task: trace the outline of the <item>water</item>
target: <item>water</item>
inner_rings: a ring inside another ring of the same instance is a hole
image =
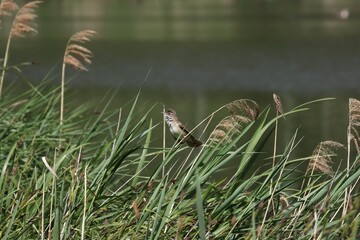
[[[83,72],[70,84],[73,97],[80,102],[99,98],[109,89],[120,88],[113,107],[118,107],[130,100],[148,75],[143,91],[143,109],[158,103],[157,107],[160,111],[163,104],[176,109],[190,126],[194,126],[209,113],[230,101],[241,98],[250,98],[260,103],[262,109],[272,104],[272,92],[280,95],[287,110],[301,103],[323,97],[336,97],[337,100],[317,104],[307,113],[288,119],[282,137],[288,139],[296,127],[301,126],[300,136],[305,136],[303,143],[304,154],[309,154],[319,141],[332,139],[345,142],[347,115],[347,98],[359,96],[360,56],[360,1],[353,0],[314,1],[310,0],[284,1],[223,0],[175,1],[160,0],[132,1],[65,0],[61,1],[47,0],[39,9],[39,35],[31,39],[14,39],[9,63],[32,61],[40,63],[23,69],[23,75],[35,82],[43,78],[53,67],[54,85],[59,78],[61,57],[68,37],[75,32],[86,28],[98,31],[97,37],[87,45],[94,53],[94,59],[89,72]],[[1,51],[4,47],[6,27],[1,33]],[[11,73],[6,81],[18,79],[17,75]],[[161,121],[161,115],[154,115],[155,121]],[[68,71],[69,76],[73,75],[73,71]]]

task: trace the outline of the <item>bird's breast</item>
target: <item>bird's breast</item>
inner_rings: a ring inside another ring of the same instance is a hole
[[[183,131],[182,130],[179,126],[178,124],[172,123],[170,126],[170,132],[171,132],[173,136],[178,137],[181,135],[182,135]]]

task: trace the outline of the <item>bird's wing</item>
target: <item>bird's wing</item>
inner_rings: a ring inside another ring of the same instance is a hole
[[[178,125],[180,129],[182,129],[184,132],[186,136],[189,132],[182,123],[179,123]]]
[[[179,126],[179,128],[183,130],[186,136],[187,135],[188,135],[185,140],[188,145],[188,146],[193,147],[198,147],[202,145],[202,142],[198,140],[193,136],[190,133],[189,135],[189,131],[186,129],[184,125],[180,123]]]

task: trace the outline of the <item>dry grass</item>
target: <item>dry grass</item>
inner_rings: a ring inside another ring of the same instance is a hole
[[[356,99],[352,98],[350,98],[349,101],[349,129],[350,139],[354,141],[356,147],[358,152],[359,152],[359,147],[358,142],[359,138],[360,138],[358,129],[360,125],[360,101]]]
[[[311,171],[312,173],[316,170],[321,172],[332,176],[334,173],[332,169],[332,163],[333,163],[331,159],[332,157],[337,156],[336,152],[339,148],[343,148],[345,147],[341,144],[337,142],[333,141],[323,141],[316,147],[310,159],[310,161],[308,167],[308,171]]]
[[[279,96],[278,95],[274,93],[273,96],[273,98],[277,112],[277,113],[282,115],[283,113],[284,115],[283,106]]]
[[[17,36],[18,37],[25,37],[29,34],[37,34],[36,26],[37,28],[37,26],[34,20],[37,18],[37,14],[35,13],[35,9],[38,7],[41,2],[42,1],[31,1],[33,2],[29,2],[21,7],[17,13],[12,26],[10,34],[11,37]]]
[[[0,16],[11,16],[12,14],[12,12],[17,11],[19,7],[18,6],[13,0],[5,0],[0,3]]]
[[[239,132],[241,127],[241,126],[240,122],[237,122],[235,118],[232,116],[227,116],[219,122],[219,124],[215,127],[214,131],[210,134],[210,139],[215,142],[219,142],[224,141],[222,142],[227,142],[231,141],[231,139],[232,133]]]
[[[275,207],[273,198],[275,193],[274,194],[273,185],[273,181],[271,178],[271,182],[269,190],[270,196],[271,196],[267,203],[267,205],[263,219],[262,223],[259,229],[261,233],[263,229],[264,228],[267,217],[270,210],[270,207],[272,207],[272,211],[275,212]],[[276,163],[277,150],[278,138],[278,127],[279,123],[278,118],[275,122],[274,141],[273,149],[272,164],[272,168],[274,168]],[[283,107],[282,103],[279,96],[277,94],[273,93],[273,100],[275,104],[276,112],[276,116],[282,115],[284,114]],[[288,206],[288,203],[285,197],[281,196],[280,198],[280,202],[283,207],[284,208]],[[281,200],[281,197],[285,198],[283,199],[284,201]],[[286,204],[283,203],[286,202]]]
[[[351,155],[351,141],[353,141],[357,150],[358,154],[360,152],[359,149],[359,143],[358,145],[359,138],[359,134],[358,129],[360,125],[360,101],[356,99],[350,97],[348,106],[349,110],[348,118],[349,124],[348,122],[347,141],[347,159],[346,174],[348,178],[350,175],[351,167],[350,163]],[[344,217],[347,213],[351,204],[351,194],[353,187],[345,189],[345,194],[343,204],[342,216]],[[357,182],[360,181],[358,177]],[[344,224],[344,222],[341,223]]]
[[[8,60],[11,41],[13,37],[25,37],[28,35],[33,35],[37,34],[35,19],[37,18],[37,14],[34,12],[41,2],[42,1],[34,1],[24,4],[20,9],[17,4],[11,0],[6,0],[1,3],[0,8],[0,15],[7,16],[11,16],[13,12],[17,11],[16,15],[15,15],[7,41],[4,59],[3,62],[3,67],[0,78],[0,99],[2,94],[3,84]]]
[[[209,139],[216,143],[223,141],[225,143],[231,141],[233,134],[237,134],[241,133],[241,130],[243,126],[252,122],[256,120],[259,113],[259,109],[258,105],[255,101],[246,99],[239,99],[241,100],[236,100],[225,105],[226,109],[229,111],[230,115],[222,119],[217,125],[210,135]]]
[[[226,107],[231,115],[239,115],[245,118],[247,118],[251,121],[255,121],[257,118],[259,114],[259,107],[257,103],[255,101],[247,99],[239,99],[241,100],[236,100],[232,102],[227,104]]]
[[[97,33],[91,30],[83,30],[72,35],[69,40],[66,46],[63,61],[62,71],[61,84],[61,95],[60,118],[60,125],[64,124],[63,123],[64,101],[65,76],[65,71],[66,65],[70,65],[76,69],[85,71],[89,70],[85,66],[85,64],[92,64],[90,59],[93,55],[91,51],[83,46],[81,45],[91,40],[89,39]]]
[[[87,71],[88,70],[85,66],[85,64],[91,64],[91,60],[90,59],[93,55],[91,51],[81,45],[85,43],[90,41],[90,37],[94,36],[97,32],[90,30],[86,30],[75,33],[71,38],[70,38],[67,46],[66,49],[64,57],[64,63],[73,67],[76,69]]]

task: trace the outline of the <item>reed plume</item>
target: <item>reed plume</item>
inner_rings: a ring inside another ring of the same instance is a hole
[[[65,76],[65,69],[67,64],[78,70],[89,71],[85,66],[87,64],[92,64],[90,59],[93,55],[91,51],[83,46],[81,45],[91,40],[89,39],[97,33],[91,30],[83,30],[72,35],[68,41],[66,46],[64,55],[63,60],[62,70],[61,85],[61,95],[60,118],[60,123],[62,126],[63,122],[64,100]]]
[[[332,162],[331,158],[334,156],[337,156],[336,151],[337,149],[345,147],[343,145],[337,142],[333,141],[323,141],[316,147],[310,159],[310,160],[307,171],[311,171],[311,174],[316,170],[329,175],[331,176],[333,175],[333,171],[331,166],[333,162]]]
[[[359,138],[359,134],[358,129],[360,125],[360,101],[356,99],[350,97],[348,105],[349,109],[347,136],[347,155],[346,176],[349,177],[350,175],[350,171],[351,165],[350,167],[351,149],[351,141],[353,141],[357,150],[358,154],[359,152],[359,143],[358,145]],[[346,188],[345,191],[342,214],[343,218],[346,215],[348,210],[351,203],[351,190],[348,188]],[[342,224],[344,223],[342,220]]]
[[[283,107],[282,103],[279,96],[278,95],[274,93],[273,96],[273,98],[277,112],[277,113],[282,115],[284,114]]]
[[[215,142],[220,142],[222,141],[226,143],[231,141],[231,136],[235,133],[236,133],[240,132],[241,124],[241,122],[239,122],[232,116],[227,116],[218,123],[218,124],[210,135],[210,139]]]
[[[97,32],[90,30],[85,30],[76,33],[70,38],[66,47],[66,48],[64,56],[64,65],[68,64],[76,69],[81,70],[88,71],[88,70],[85,66],[85,64],[91,64],[91,62],[90,58],[93,56],[91,51],[81,45],[85,43],[90,41],[90,37],[94,36]]]
[[[0,4],[0,16],[11,16],[14,11],[18,10],[18,5],[12,0],[3,0]]]
[[[356,99],[350,98],[349,101],[349,138],[354,141],[358,151],[359,153],[358,142],[359,138],[359,133],[358,129],[360,126],[360,101]]]
[[[258,105],[255,101],[248,99],[239,99],[241,100],[236,100],[227,104],[226,107],[231,115],[239,115],[249,119],[249,120],[254,121],[256,120],[259,114],[259,109]]]
[[[36,15],[35,10],[39,5],[42,1],[35,1],[29,2],[25,4],[20,8],[18,8],[17,4],[10,0],[6,0],[1,3],[0,14],[3,15],[8,16],[12,14],[12,12],[18,10],[14,18],[8,38],[3,62],[3,66],[1,75],[0,80],[0,98],[1,98],[4,79],[5,73],[7,66],[11,41],[13,37],[25,37],[32,34],[34,35],[37,34],[35,19],[37,18],[37,13]]]
[[[282,103],[279,96],[277,94],[273,93],[273,100],[275,104],[276,110],[276,116],[282,115],[284,114],[283,107]],[[278,129],[278,119],[276,119],[275,126],[274,142],[273,153],[273,161],[272,165],[274,168],[275,164],[276,155],[277,147]]]
[[[270,182],[270,196],[271,196],[268,201],[267,205],[263,219],[260,230],[261,229],[263,229],[271,205],[272,205],[272,209],[273,212],[275,212],[275,207],[274,203],[272,204],[273,200],[273,197],[275,193],[273,187],[273,179],[271,179]],[[278,133],[278,128],[279,122],[277,117],[275,123],[274,138],[273,152],[272,161],[272,166],[274,169],[277,153]],[[276,112],[276,117],[284,114],[283,107],[282,103],[279,96],[277,94],[273,93],[273,100],[275,104]],[[283,204],[280,196],[280,202],[281,202],[283,206],[288,206],[288,204],[286,198],[284,198],[286,203],[287,204]]]
[[[221,142],[228,142],[232,140],[233,134],[237,134],[241,133],[241,130],[244,124],[248,124],[256,120],[258,116],[259,112],[259,108],[256,102],[252,100],[244,99],[239,99],[241,100],[236,100],[225,105],[225,108],[229,111],[230,115],[227,116],[220,121],[210,135],[209,139],[216,143]]]
[[[37,26],[34,20],[37,18],[37,13],[36,15],[35,10],[41,2],[42,1],[31,1],[33,2],[29,2],[21,7],[18,11],[14,20],[12,28],[11,27],[10,37],[18,36],[19,37],[25,37],[29,34],[37,34],[36,26],[37,28]]]

